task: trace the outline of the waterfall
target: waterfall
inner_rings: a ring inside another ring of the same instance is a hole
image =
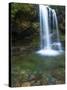
[[[50,8],[50,7],[42,5],[39,5],[39,10],[40,14],[39,12],[40,18],[40,50],[36,52],[43,55],[47,55],[52,56],[61,54],[59,53],[62,52],[62,49],[59,36],[58,22],[57,17],[55,10]]]
[[[58,45],[58,48],[61,52],[62,49],[60,41],[59,32],[58,27],[58,23],[57,16],[55,10],[52,10],[53,14],[53,26],[55,24],[56,28],[57,41],[57,43],[54,43]],[[55,19],[55,23],[54,22]]]
[[[41,50],[43,48],[44,49],[45,48],[50,49],[50,41],[49,32],[48,19],[48,12],[46,8],[44,8],[44,5],[40,5],[40,31],[41,43]],[[43,11],[44,11],[44,12],[43,13]],[[47,17],[44,17],[45,16]]]

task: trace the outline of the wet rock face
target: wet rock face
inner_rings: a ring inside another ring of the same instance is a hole
[[[59,15],[58,19],[59,25],[59,29],[64,35],[65,31],[65,18],[62,13],[61,15]]]
[[[59,13],[59,11],[56,13],[58,13],[57,17],[58,15],[58,21],[59,29],[61,33],[65,34],[65,8],[63,6],[62,11],[61,9]]]

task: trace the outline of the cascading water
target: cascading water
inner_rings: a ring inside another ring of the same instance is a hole
[[[56,32],[57,38],[56,37],[57,41],[57,42],[54,43],[58,45],[58,48],[61,52],[62,49],[60,41],[59,33],[58,26],[57,16],[55,10],[52,10],[53,14],[53,26],[55,24],[56,28]],[[55,23],[54,22],[55,20]]]
[[[43,4],[40,8],[40,28],[41,26],[40,31],[41,43],[41,50],[43,47],[43,50],[46,46],[46,48],[50,48],[50,41],[49,32],[48,19],[48,13],[46,7],[45,10]],[[43,11],[44,11],[44,12],[43,13]],[[46,16],[46,17],[45,18],[45,16]],[[44,29],[45,29],[45,30],[44,31]],[[47,30],[47,31],[46,32],[46,30]]]
[[[49,6],[39,5],[40,17],[40,50],[36,52],[42,55],[53,56],[61,54],[59,53],[62,52],[62,49],[59,37],[58,24],[57,18],[55,10],[48,7]]]

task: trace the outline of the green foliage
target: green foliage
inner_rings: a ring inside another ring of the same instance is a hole
[[[26,4],[16,3],[12,3],[11,6],[11,17],[14,18],[17,12],[20,16],[21,14],[24,19],[23,15],[24,16],[27,16],[24,18],[35,16],[36,14],[36,9],[35,11],[36,5],[30,4]],[[18,19],[20,18],[19,16]]]
[[[29,6],[27,7],[26,3],[25,5],[23,5],[20,3],[12,3],[11,6],[11,15],[14,17],[17,11],[20,10],[25,11],[23,12],[28,11],[30,11],[30,8],[28,7],[31,7],[31,5],[27,5]]]

